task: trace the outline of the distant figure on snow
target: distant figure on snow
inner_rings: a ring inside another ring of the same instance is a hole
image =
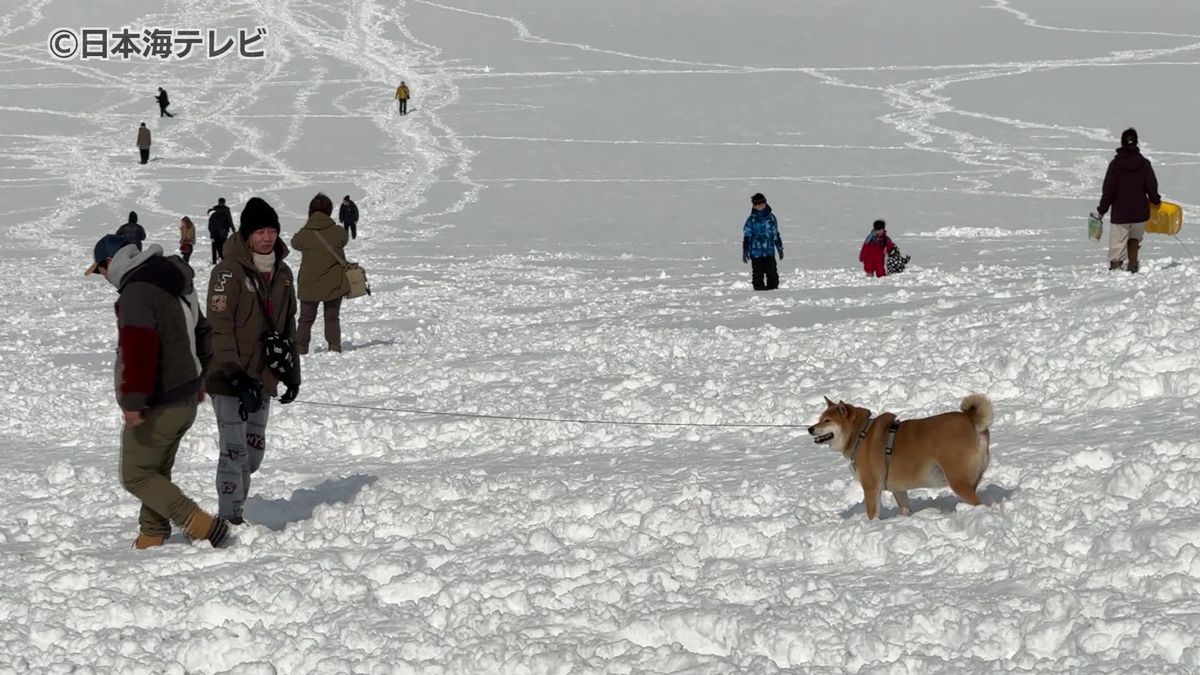
[[[395,97],[398,102],[398,108],[401,115],[407,115],[407,104],[410,97],[410,90],[404,81],[402,81],[396,91]]]
[[[129,244],[135,245],[137,250],[141,251],[146,237],[146,233],[144,229],[138,222],[138,214],[132,210],[129,214],[127,223],[120,226],[116,232],[116,235],[121,237]]]
[[[146,126],[144,122],[139,125],[136,144],[140,152],[141,164],[148,163],[151,144],[151,135],[149,130]]]
[[[1156,175],[1150,161],[1140,154],[1137,131],[1133,128],[1128,128],[1121,134],[1121,144],[1109,165],[1104,179],[1101,199],[1094,217],[1099,221],[1112,208],[1108,256],[1110,270],[1120,270],[1124,259],[1128,259],[1127,271],[1134,273],[1138,272],[1140,247],[1150,216],[1150,204],[1159,205],[1161,201]]]
[[[159,93],[155,98],[160,108],[160,116],[174,117],[171,113],[167,111],[167,108],[170,104],[167,93],[163,88],[159,87],[158,89]]]
[[[775,257],[777,251],[780,261],[784,256],[783,243],[780,236],[776,219],[763,194],[757,193],[751,197],[752,210],[744,225],[742,259],[744,264],[748,262],[752,265],[752,284],[755,291],[778,289],[779,279]]]
[[[209,218],[208,227],[212,245],[212,265],[224,258],[223,249],[229,236],[234,230],[230,209],[226,205],[226,201],[224,197],[218,199],[218,204],[208,209]]]
[[[180,221],[180,251],[184,262],[190,264],[190,257],[193,252],[196,239],[196,230],[194,224],[188,216],[183,216]]]
[[[883,277],[888,274],[886,260],[887,255],[897,248],[888,235],[886,229],[886,224],[884,220],[875,220],[871,231],[866,238],[860,251],[860,259],[868,276]]]
[[[357,238],[356,228],[359,217],[359,213],[356,205],[351,199],[349,195],[346,195],[343,200],[339,208],[338,220],[350,235],[353,240]]]

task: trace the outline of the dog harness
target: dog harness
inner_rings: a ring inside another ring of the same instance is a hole
[[[856,472],[856,455],[862,442],[865,438],[874,420],[874,418],[870,416],[870,412],[868,410],[868,419],[859,433],[856,441],[850,455],[851,466]]]
[[[900,420],[895,417],[889,426],[885,447],[885,472],[883,484],[883,489],[887,489],[887,483],[890,471],[890,461],[894,451],[894,443],[896,434],[900,425]],[[853,470],[857,471],[856,462],[856,456],[862,442],[867,435],[876,418],[870,416],[858,435],[850,456],[851,465]]]
[[[885,474],[882,488],[886,489],[890,470],[890,460],[892,456],[894,448],[894,439],[900,425],[900,421],[894,418],[892,422],[889,426],[888,434],[885,446]]]

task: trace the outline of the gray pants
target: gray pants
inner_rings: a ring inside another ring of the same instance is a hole
[[[1124,261],[1127,257],[1127,241],[1131,239],[1140,241],[1144,238],[1147,222],[1128,224],[1116,224],[1110,222],[1109,244],[1108,259],[1112,261]]]
[[[216,484],[219,507],[218,516],[226,519],[241,516],[244,504],[249,494],[252,474],[258,470],[262,462],[266,445],[266,430],[271,399],[264,398],[263,407],[244,422],[239,415],[239,397],[219,395],[212,395],[212,400],[218,424],[220,452],[216,476]]]

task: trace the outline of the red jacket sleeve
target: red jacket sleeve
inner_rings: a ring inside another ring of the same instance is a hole
[[[149,298],[140,284],[132,284],[123,292],[117,307],[119,336],[119,389],[118,393],[120,406],[124,411],[139,411],[145,409],[149,398],[153,395],[157,381],[161,350],[160,340]]]

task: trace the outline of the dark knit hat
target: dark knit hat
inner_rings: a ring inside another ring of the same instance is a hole
[[[884,220],[880,219],[874,221],[873,226],[873,230],[882,230],[886,228],[886,224]]]
[[[271,228],[277,231],[281,229],[276,211],[264,200],[254,196],[247,202],[240,215],[238,233],[243,239],[248,241],[250,235],[260,229]]]
[[[1125,147],[1138,146],[1138,134],[1135,128],[1130,127],[1121,133],[1121,146]]]
[[[767,203],[765,196],[761,193],[755,193],[751,198],[752,204],[763,204]]]

